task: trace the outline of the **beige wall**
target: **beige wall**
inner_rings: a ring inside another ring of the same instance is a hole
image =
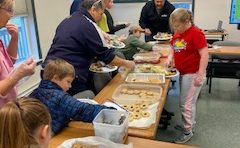
[[[227,30],[229,34],[226,39],[228,40],[239,41],[240,41],[240,30],[237,30],[237,25],[235,24],[229,24],[230,10],[231,4],[231,0],[217,0],[219,1],[213,0],[208,0],[207,2],[202,0],[194,0],[196,1],[195,10],[195,22],[200,28],[207,29],[212,29],[216,28],[219,19],[223,21],[223,28]]]
[[[237,30],[237,25],[233,24],[229,24],[230,9],[231,1],[232,0],[217,0],[219,1],[213,0],[195,0],[195,16],[194,20],[196,25],[203,29],[216,29],[217,25],[219,19],[223,21],[223,28],[227,30],[229,32],[229,36],[227,36],[226,40],[240,41],[239,30]],[[133,24],[138,24],[138,22],[141,10],[144,4],[145,3],[128,3],[126,4],[115,4],[113,8],[110,11],[113,17],[115,22],[122,21],[127,21],[132,23]],[[121,34],[123,33],[127,34],[127,29],[117,32],[117,34]]]
[[[35,0],[35,6],[37,21],[39,37],[41,50],[42,51],[43,59],[44,59],[50,46],[52,42],[53,36],[54,38],[56,28],[61,21],[67,16],[69,15],[70,4],[70,0]],[[38,66],[34,75],[32,76],[25,82],[20,86],[18,87],[18,91],[20,95],[25,95],[25,91],[32,87],[37,85],[40,81],[40,66]]]

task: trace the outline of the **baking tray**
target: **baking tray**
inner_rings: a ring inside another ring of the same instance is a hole
[[[164,84],[165,82],[165,76],[164,74],[152,73],[129,73],[126,79],[125,78],[125,82],[129,83],[144,84]]]
[[[119,104],[136,104],[136,103],[144,101],[150,104],[152,104],[156,102],[158,102],[162,95],[162,87],[159,85],[154,85],[144,84],[146,85],[140,84],[127,84],[122,84],[117,87],[114,92],[112,96],[113,100]],[[123,90],[127,90],[132,92],[130,93],[123,93]],[[150,93],[152,95],[147,95]],[[135,92],[138,91],[138,93]]]

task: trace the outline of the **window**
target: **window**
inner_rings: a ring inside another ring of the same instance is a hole
[[[18,58],[15,64],[19,64],[27,59],[31,56],[37,61],[40,61],[41,57],[41,53],[39,49],[39,45],[36,30],[35,23],[33,17],[32,1],[30,0],[26,0],[26,3],[17,3],[17,0],[16,3],[16,16],[11,19],[10,21],[18,26],[19,33],[18,50]],[[0,29],[0,37],[3,42],[4,46],[7,47],[11,38],[11,37],[6,29],[7,28],[4,28]],[[26,11],[23,11],[25,7]],[[20,6],[19,11],[18,10],[18,6],[19,8]],[[22,5],[24,4],[25,6]]]
[[[31,51],[29,49],[27,38],[27,36],[25,26],[24,17],[16,17],[12,19],[9,21],[17,25],[19,30],[19,34],[18,51],[18,60],[15,62],[17,63],[21,62],[25,60],[31,55]],[[8,45],[11,38],[6,29],[7,28],[4,28],[0,30],[0,38],[1,38],[3,42],[5,47]]]

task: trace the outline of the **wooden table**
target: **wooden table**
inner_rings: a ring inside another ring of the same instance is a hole
[[[128,135],[138,137],[150,139],[154,139],[156,134],[159,122],[163,107],[164,107],[168,90],[170,83],[170,79],[166,79],[165,85],[163,85],[163,90],[162,95],[159,101],[160,102],[158,108],[158,110],[156,116],[156,122],[150,126],[150,128],[145,129],[133,128],[129,128],[128,131]],[[124,82],[124,78],[119,74],[117,74],[108,84],[94,99],[96,101],[100,103],[104,103],[106,100],[107,99],[111,99],[111,97],[114,91],[118,86]],[[90,123],[86,123],[78,121],[71,121],[68,126],[71,127],[76,128],[80,130],[88,129],[89,130],[94,130],[93,127],[94,126]],[[162,63],[166,59],[161,59]]]
[[[225,36],[229,35],[227,34],[229,33],[225,30],[222,32],[210,32],[206,30],[205,32],[204,30],[204,33],[206,37],[206,39],[214,39],[219,38],[223,41]]]
[[[78,138],[83,137],[95,135],[94,134],[92,130],[79,130],[75,128],[67,127],[66,127],[57,135],[52,138],[50,142],[49,148],[55,148],[59,145],[66,140],[73,138]],[[134,137],[128,137],[126,143],[133,143],[133,147],[136,148],[197,148],[193,146],[192,146],[176,144],[164,142],[157,141],[145,139]]]
[[[130,128],[128,130],[128,134],[132,136],[140,137],[150,139],[154,139],[157,131],[158,125],[160,119],[161,113],[165,103],[168,90],[170,82],[170,79],[166,79],[165,85],[163,85],[163,91],[158,108],[158,110],[156,116],[156,122],[150,126],[151,127],[146,129]],[[112,94],[116,88],[119,84],[123,83],[123,80],[119,73],[118,75],[114,77],[106,87],[94,98],[97,102],[102,103],[106,101],[106,99],[111,99]],[[68,126],[70,127],[77,128],[81,130],[82,129],[94,130],[93,127],[94,126],[90,123],[86,123],[78,121],[71,121]]]
[[[215,48],[209,48],[208,53],[211,55],[239,55],[240,57],[240,46],[219,46],[222,48],[213,49]]]

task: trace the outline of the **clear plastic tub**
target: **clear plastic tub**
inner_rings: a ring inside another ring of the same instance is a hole
[[[128,132],[128,112],[115,110],[103,109],[104,110],[100,111],[93,121],[94,130],[95,132],[95,136],[97,136],[105,138],[117,143],[124,143],[124,142],[126,139]]]
[[[161,54],[162,57],[167,57],[170,53],[171,47],[172,46],[168,45],[157,44],[153,46],[152,50]]]

